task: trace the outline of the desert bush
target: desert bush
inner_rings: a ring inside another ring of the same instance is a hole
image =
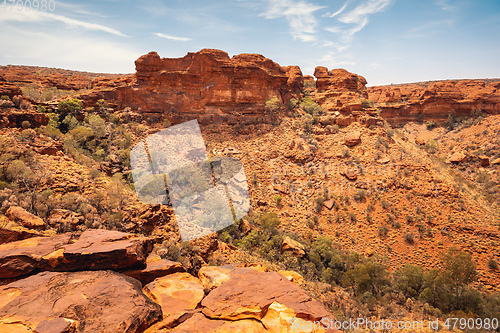
[[[325,199],[322,197],[317,197],[315,200],[315,209],[317,213],[321,212]]]
[[[280,107],[280,102],[277,96],[273,96],[272,98],[268,98],[265,103],[265,107],[267,111],[272,112],[273,112],[277,111]]]
[[[373,101],[366,99],[364,99],[360,102],[362,102],[362,107],[365,108],[370,108],[374,106],[374,105]]]
[[[437,124],[436,123],[435,121],[427,121],[426,124],[427,129],[430,129],[428,130],[435,128]]]
[[[499,266],[498,265],[497,261],[493,258],[488,261],[488,267],[493,270],[497,270]]]
[[[104,119],[97,115],[89,115],[85,117],[85,122],[88,123],[93,132],[96,137],[100,138],[104,136],[106,131],[106,125]]]
[[[357,264],[354,268],[348,271],[343,275],[342,284],[345,287],[355,287],[356,293],[359,295],[370,291],[374,295],[380,295],[383,290],[390,284],[389,275],[387,269],[381,264],[370,260],[364,263]]]
[[[305,97],[301,100],[300,105],[300,107],[307,113],[312,116],[317,116],[321,114],[322,112],[322,108],[310,97]]]
[[[439,150],[439,148],[436,141],[434,140],[429,140],[424,146],[424,151],[425,149],[428,153],[433,154],[437,153]]]
[[[353,199],[358,202],[364,201],[366,198],[366,191],[362,189],[360,190],[359,190],[353,195]]]
[[[73,138],[80,146],[81,147],[83,147],[84,143],[95,134],[91,128],[84,126],[77,126],[77,127],[69,131],[69,133]]]
[[[384,225],[384,226],[379,227],[378,231],[379,235],[379,236],[384,237],[386,237],[388,232],[388,230],[387,226]]]
[[[63,124],[67,126],[67,130],[69,131],[77,127],[79,124],[78,120],[72,115],[68,115],[63,119],[62,124]]]
[[[70,99],[63,100],[58,103],[58,109],[60,113],[71,114],[73,114],[81,111],[83,107],[83,103],[81,100],[72,98]]]
[[[404,239],[409,243],[412,244],[414,243],[414,237],[413,233],[409,232],[404,235]]]
[[[424,273],[423,269],[419,266],[411,264],[406,264],[404,267],[394,273],[393,278],[394,282],[392,283],[396,291],[402,292],[405,298],[410,298],[417,299],[423,290],[424,284]]]

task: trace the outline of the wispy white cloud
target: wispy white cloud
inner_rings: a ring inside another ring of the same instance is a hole
[[[367,0],[355,8],[351,11],[341,16],[338,20],[343,23],[348,24],[353,24],[356,26],[351,29],[354,33],[359,31],[365,27],[369,20],[368,19],[369,16],[375,14],[384,10],[390,5],[392,0]]]
[[[454,19],[444,19],[446,20],[432,21],[423,23],[407,32],[404,36],[407,38],[418,38],[427,37],[441,33],[442,33],[446,30],[442,28],[452,28],[454,24]]]
[[[74,19],[64,16],[46,12],[40,11],[4,11],[0,17],[0,22],[17,22],[26,23],[49,22],[61,22],[73,27],[82,28],[86,30],[100,31],[124,37],[128,37],[126,35],[117,30],[110,27],[98,24]]]
[[[346,8],[349,3],[349,0],[339,9],[339,10],[332,14],[329,13],[325,16],[332,18],[342,13]]]
[[[304,1],[286,0],[268,0],[269,5],[266,11],[259,15],[269,19],[273,19],[283,17],[287,19],[290,31],[294,39],[299,39],[307,42],[316,40],[315,29],[318,24],[317,20],[314,15],[315,12],[326,7],[312,4]]]
[[[128,39],[123,40],[125,43],[110,41],[105,35],[89,37],[63,30],[56,35],[51,31],[33,31],[24,27],[18,27],[11,25],[8,30],[0,29],[0,38],[4,47],[0,48],[0,63],[7,64],[35,65],[97,72],[114,73],[122,72],[129,73],[134,73],[134,61],[144,52],[125,44]]]
[[[189,38],[183,37],[178,37],[165,34],[161,33],[152,33],[155,35],[159,37],[171,40],[178,41],[190,41],[193,39]]]
[[[355,1],[353,0],[348,0],[340,10],[329,16],[336,19],[336,24],[331,26],[326,27],[323,29],[334,34],[335,34],[337,38],[335,45],[337,52],[341,52],[347,50],[350,46],[353,40],[355,34],[362,30],[369,23],[369,19],[371,15],[381,12],[388,8],[394,0],[367,0],[359,1],[353,9],[346,11],[348,5]]]

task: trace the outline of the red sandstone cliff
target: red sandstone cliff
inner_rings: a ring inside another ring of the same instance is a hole
[[[225,51],[205,49],[195,53],[189,53],[181,58],[161,58],[155,51],[142,56],[135,62],[136,66],[135,83],[122,87],[94,92],[80,96],[88,103],[95,103],[99,98],[104,98],[119,108],[128,106],[143,113],[161,114],[176,123],[197,117],[201,123],[223,120],[233,123],[244,121],[252,121],[266,117],[265,103],[267,99],[275,96],[285,105],[291,97],[300,97],[303,81],[302,74],[299,67],[295,66],[285,68],[259,54],[240,54],[230,58]]]
[[[493,114],[500,114],[500,82],[488,82],[484,80],[450,80],[426,84],[426,83],[391,86],[376,86],[368,88],[369,99],[376,103],[378,108],[382,109],[382,116],[392,123],[402,123],[416,120],[418,116],[426,120],[444,121],[450,113],[459,116],[469,116],[473,110],[479,110],[484,113]]]
[[[315,101],[326,109],[332,111],[350,112],[355,111],[360,111],[363,109],[362,104],[362,99],[368,99],[366,88],[367,81],[364,77],[351,73],[343,69],[334,69],[330,71],[325,67],[319,66],[315,70],[314,75],[317,79],[316,86],[317,91],[315,95]]]

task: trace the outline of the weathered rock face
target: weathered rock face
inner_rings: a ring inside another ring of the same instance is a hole
[[[483,80],[450,80],[427,84],[409,84],[394,86],[377,86],[368,88],[369,99],[378,104],[378,108],[382,110],[382,116],[392,123],[403,123],[409,121],[414,121],[420,116],[425,120],[432,120],[441,122],[447,119],[449,114],[453,114],[457,116],[469,116],[475,110],[490,114],[500,114],[500,82],[487,82]]]
[[[203,123],[221,120],[226,120],[232,123],[257,120],[266,116],[265,104],[266,99],[276,96],[284,105],[292,97],[299,97],[302,84],[302,74],[297,66],[292,66],[285,69],[271,60],[257,54],[242,54],[229,57],[227,53],[219,50],[205,49],[195,53],[189,53],[181,58],[162,58],[154,51],[140,57],[136,62],[136,84],[105,91],[100,91],[80,96],[88,103],[95,103],[100,97],[108,100],[120,108],[128,106],[143,112],[161,114],[174,123],[196,118]]]
[[[351,73],[343,69],[334,69],[330,71],[325,67],[317,66],[314,75],[316,78],[316,86],[317,92],[314,98],[318,104],[330,111],[350,112],[363,110],[362,99],[368,99],[368,94],[366,88],[367,81],[364,77]]]
[[[45,229],[45,222],[40,218],[28,212],[21,207],[17,206],[12,206],[7,210],[6,215],[9,219],[14,221],[20,224],[29,229]]]
[[[156,279],[155,280],[143,288],[144,293],[151,299],[161,305],[164,317],[166,317],[182,310],[191,310],[196,308],[205,295],[203,286],[197,278],[188,273],[176,273]]]
[[[185,272],[184,267],[180,263],[161,258],[157,255],[152,254],[147,257],[146,263],[146,268],[140,269],[134,269],[130,270],[122,271],[122,274],[132,277],[140,281],[144,285],[148,284],[157,278],[165,276],[171,274],[179,272]]]
[[[228,281],[224,282],[220,286],[209,293],[202,301],[202,312],[209,318],[230,320],[251,319],[251,318],[260,320],[265,316],[270,305],[274,302],[280,303],[293,310],[297,315],[297,317],[306,318],[310,320],[319,320],[324,317],[329,317],[330,315],[322,305],[315,301],[298,287],[282,275],[274,272],[259,272],[253,269],[246,269],[244,270],[236,270]]]
[[[151,250],[151,243],[149,239],[132,234],[114,231],[87,229],[75,243],[71,242],[71,234],[62,234],[51,237],[35,237],[24,240],[0,245],[0,278],[11,278],[31,273],[37,270],[43,270],[58,271],[67,270],[71,271],[75,270],[120,269],[137,266],[144,266],[148,254]]]
[[[141,291],[141,284],[136,280],[111,271],[66,272],[62,273],[45,272],[11,283],[0,288],[0,332],[61,332],[72,327],[75,332],[141,332],[162,318],[160,306],[147,298]]]
[[[22,92],[20,88],[16,85],[5,81],[4,77],[0,77],[0,97],[3,96],[8,96],[11,100],[14,96],[21,95],[22,95]]]
[[[288,252],[295,256],[299,256],[301,257],[305,255],[305,249],[304,245],[299,242],[294,240],[287,236],[285,236],[282,242],[280,250],[281,253],[286,252]]]

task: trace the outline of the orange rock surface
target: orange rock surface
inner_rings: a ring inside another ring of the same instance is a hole
[[[368,88],[369,99],[376,103],[382,111],[382,116],[392,123],[402,123],[415,120],[419,117],[428,120],[443,121],[447,119],[449,114],[453,114],[457,116],[470,116],[472,109],[490,114],[500,114],[500,82],[484,80],[450,80],[431,83],[408,84],[393,86],[376,86]]]

